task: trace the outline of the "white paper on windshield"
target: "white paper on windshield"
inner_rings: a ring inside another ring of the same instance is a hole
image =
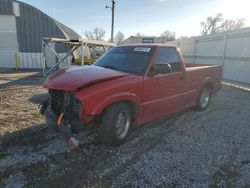
[[[151,48],[143,47],[136,47],[136,49],[135,47],[133,51],[142,52],[148,52],[152,49]]]

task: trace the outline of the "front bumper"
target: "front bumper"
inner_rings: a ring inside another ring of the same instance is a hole
[[[64,113],[61,114],[58,118],[51,105],[50,105],[46,108],[45,113],[45,119],[48,126],[49,127],[54,130],[58,131],[62,131],[61,132],[64,138],[67,142],[70,148],[70,149],[74,149],[78,147],[79,146],[79,142],[75,139],[72,133],[73,133],[71,124],[69,120],[65,117],[64,119]],[[57,120],[60,118],[61,120],[61,122]]]
[[[48,105],[48,106],[44,112],[45,118],[46,123],[51,130],[58,132],[59,130],[59,128],[57,124],[58,117],[59,117],[53,109],[51,105]],[[65,118],[67,122],[69,122],[71,130],[74,133],[79,133],[82,129],[83,131],[84,126],[86,123],[77,119],[73,119],[66,116],[68,115],[66,113],[64,116],[64,120]]]
[[[57,126],[57,121],[58,117],[52,108],[51,104],[50,106],[49,104],[48,106],[45,110],[44,112],[45,118],[46,123],[49,128],[54,131],[59,131],[58,124]]]

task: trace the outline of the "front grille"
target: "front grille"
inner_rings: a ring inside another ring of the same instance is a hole
[[[64,93],[65,93],[64,91],[56,90],[49,90],[50,97],[50,101],[53,109],[57,114],[58,115],[62,113],[64,108],[63,103],[64,105]]]
[[[81,109],[81,102],[74,98],[72,93],[66,92],[59,90],[54,90],[50,89],[49,91],[50,97],[50,102],[53,109],[57,115],[59,115],[63,112],[69,116],[69,118],[75,119],[79,119],[79,113]]]

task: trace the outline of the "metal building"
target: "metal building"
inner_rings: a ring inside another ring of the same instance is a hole
[[[42,38],[47,37],[53,37],[69,39],[79,39],[80,37],[78,34],[68,27],[52,18],[36,8],[25,3],[14,0],[0,0],[0,68],[13,68],[17,67],[23,69],[39,69],[43,67],[42,60]],[[58,44],[52,47],[59,53],[66,53],[69,49],[64,46]]]

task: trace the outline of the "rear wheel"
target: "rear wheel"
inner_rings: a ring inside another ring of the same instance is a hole
[[[205,86],[199,96],[197,103],[197,107],[196,107],[198,111],[202,111],[206,109],[208,106],[210,102],[211,98],[211,92],[210,87],[206,86],[206,88]]]
[[[111,106],[106,110],[99,126],[99,137],[102,143],[106,145],[114,146],[118,146],[122,144],[126,139],[129,133],[131,125],[132,119],[130,106],[126,103],[119,103]]]

